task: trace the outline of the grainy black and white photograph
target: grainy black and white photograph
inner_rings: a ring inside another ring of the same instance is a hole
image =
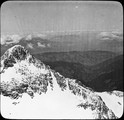
[[[1,6],[1,18],[0,63],[0,104],[1,104],[0,108],[1,116],[7,119],[117,119],[122,117],[124,108],[123,99],[123,24],[123,8],[121,3],[116,1],[6,1]]]

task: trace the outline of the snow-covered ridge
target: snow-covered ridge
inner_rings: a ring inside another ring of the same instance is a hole
[[[13,119],[20,118],[67,118],[98,119],[114,119],[118,117],[121,117],[121,114],[116,114],[116,111],[113,112],[112,107],[110,109],[103,100],[98,93],[84,86],[82,86],[74,79],[72,79],[66,78],[59,73],[51,69],[51,68],[32,56],[25,48],[19,45],[16,45],[6,51],[4,55],[2,56],[1,61],[1,67],[2,65],[1,74],[1,83],[0,90],[2,99],[1,101],[2,103],[1,112],[4,117],[15,118]],[[24,106],[28,106],[25,111],[20,111]],[[121,95],[120,99],[124,97],[122,96]],[[12,106],[9,108],[8,110],[8,106]],[[34,108],[34,110],[31,109]]]

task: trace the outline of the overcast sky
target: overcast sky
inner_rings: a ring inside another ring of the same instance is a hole
[[[48,31],[52,31],[56,32],[61,31],[73,31],[71,30],[90,31],[94,30],[97,31],[108,31],[117,30],[121,31],[123,28],[123,10],[122,5],[118,2],[111,2],[113,1],[107,2],[96,2],[98,1],[92,2],[41,2],[18,2],[10,1],[2,4],[1,11],[1,33],[4,34],[25,34],[36,33],[40,33]]]

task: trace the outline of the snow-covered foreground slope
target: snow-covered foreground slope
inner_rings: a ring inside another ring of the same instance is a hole
[[[116,96],[117,101],[113,102],[112,100],[115,92],[113,94],[103,93],[97,93],[83,85],[81,85],[74,79],[66,78],[53,70],[48,66],[43,63],[35,58],[26,50],[22,46],[16,45],[5,52],[1,59],[1,84],[0,88],[1,96],[1,113],[3,117],[7,118],[16,119],[20,118],[27,119],[25,118],[34,119],[43,119],[48,118],[56,119],[54,118],[62,119],[66,118],[71,119],[115,119],[121,117],[123,110],[123,104],[122,100],[123,98],[123,94],[120,96]],[[116,103],[117,110],[113,107]],[[116,102],[119,101],[119,104]],[[108,101],[111,100],[112,102]]]
[[[20,98],[17,100],[11,100],[7,97],[3,97],[2,95],[2,113],[3,117],[12,118],[32,118],[36,119],[41,118],[41,119],[46,118],[67,118],[71,119],[82,118],[93,118],[93,113],[91,109],[88,109],[86,110],[76,106],[81,102],[76,97],[69,93],[69,91],[64,92],[60,92],[50,91],[45,94],[41,95],[35,94],[34,98],[32,100],[31,97],[29,95],[25,94],[24,94],[22,98]]]
[[[123,113],[123,107],[124,109],[123,101],[124,103],[123,98],[123,93],[119,91],[112,91],[114,92],[109,93],[111,92],[108,92],[96,93],[101,96],[101,97],[105,103],[114,113],[118,118],[122,117]]]

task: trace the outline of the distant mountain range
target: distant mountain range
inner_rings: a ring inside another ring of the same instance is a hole
[[[101,51],[95,50],[97,51],[82,51],[84,52],[78,51],[62,52],[53,52],[41,53],[33,54],[34,56],[43,61],[48,62],[55,62],[60,61],[67,62],[80,63],[84,65],[89,65],[87,66],[97,64],[110,58],[117,56],[118,54],[112,52],[106,51]]]
[[[38,34],[34,35],[30,34],[26,36],[15,35],[11,35],[1,36],[1,55],[9,48],[13,46],[18,44],[23,46],[28,49],[31,53],[55,52],[59,52],[76,51],[91,51],[95,50],[102,51],[107,51],[114,52],[120,54],[124,53],[123,52],[123,33],[121,32],[106,32],[96,31],[98,32],[92,31],[87,31],[81,32],[68,32],[49,34]]]

